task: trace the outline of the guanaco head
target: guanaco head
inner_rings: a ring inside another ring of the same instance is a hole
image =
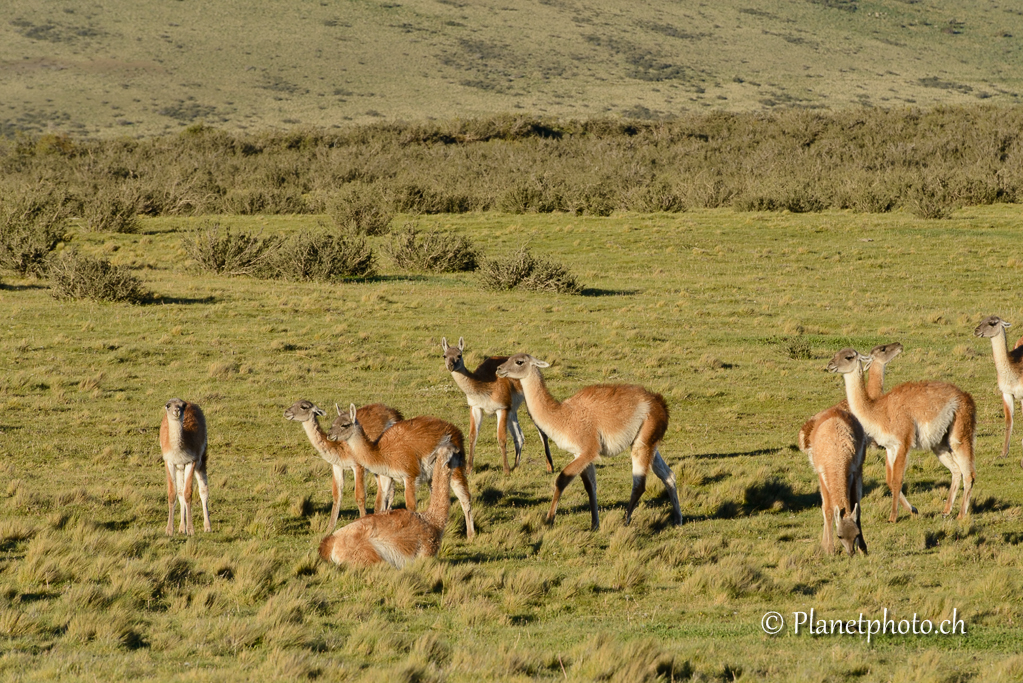
[[[299,400],[283,412],[286,419],[301,422],[305,422],[313,419],[317,416],[322,416],[326,414],[324,410],[321,409],[311,402],[306,400]]]
[[[845,348],[837,352],[827,366],[827,371],[846,374],[854,371],[861,367],[860,364],[864,364],[863,367],[869,365],[871,357],[862,355],[853,348]]]
[[[504,377],[520,380],[528,376],[533,367],[540,368],[545,368],[549,367],[549,363],[543,361],[535,358],[525,353],[519,353],[510,357],[496,369],[496,374],[500,377]]]
[[[450,372],[454,372],[464,370],[465,366],[463,361],[464,341],[463,337],[459,337],[457,348],[449,346],[445,336],[442,340],[442,346],[446,368]]]
[[[873,362],[884,364],[888,363],[903,351],[902,343],[894,342],[889,343],[876,346],[870,351],[869,355]]]
[[[1004,329],[1011,325],[997,316],[991,315],[980,323],[975,330],[974,334],[978,337],[991,338],[995,337],[1003,333]]]
[[[856,504],[851,512],[835,507],[835,518],[838,522],[837,535],[848,555],[853,556],[858,548],[866,555],[868,554],[866,545],[862,535],[859,518],[859,503]]]
[[[188,403],[178,398],[173,398],[165,404],[165,408],[168,419],[176,420],[180,423],[183,419],[184,413]]]
[[[338,406],[337,410],[338,415],[335,419],[326,437],[331,441],[347,441],[354,434],[356,429],[360,426],[356,416],[357,411],[356,406],[352,403],[348,413],[343,413]]]

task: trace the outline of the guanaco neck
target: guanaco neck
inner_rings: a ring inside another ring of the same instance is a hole
[[[447,521],[451,505],[449,488],[450,484],[451,469],[446,462],[442,462],[442,458],[438,457],[434,465],[430,503],[427,509],[422,515],[429,525],[435,528],[443,529]]]
[[[335,444],[329,441],[326,434],[322,429],[315,415],[309,419],[301,423],[308,438],[316,450],[322,455],[333,454],[336,448]]]
[[[1001,327],[999,333],[991,338],[994,360],[1000,387],[1005,392],[1004,384],[1009,386],[1019,383],[1020,379],[1020,368],[1014,367],[1008,354],[1005,328]]]
[[[475,372],[470,372],[462,362],[458,367],[451,371],[452,376],[457,385],[463,393],[470,394],[489,393],[489,383],[484,382],[479,379]]]
[[[883,392],[883,387],[885,368],[885,363],[874,361],[868,370],[866,392],[870,398],[875,399],[881,396]]]
[[[847,399],[852,412],[862,422],[864,417],[870,416],[876,400],[870,398],[864,385],[862,365],[858,360],[855,369],[843,375],[845,383]]]
[[[346,440],[354,459],[361,465],[370,469],[377,465],[382,464],[384,459],[382,457],[377,443],[371,442],[366,435],[361,425],[356,423],[353,428],[352,433]]]
[[[530,416],[541,430],[548,433],[553,425],[553,421],[562,408],[562,404],[551,395],[546,386],[544,378],[538,369],[532,367],[529,373],[519,380],[521,385]]]
[[[183,421],[173,418],[168,415],[167,419],[168,431],[168,441],[170,446],[175,449],[179,450],[184,447],[183,428]]]

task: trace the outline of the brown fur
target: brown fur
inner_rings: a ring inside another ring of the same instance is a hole
[[[168,519],[166,533],[172,536],[174,532],[174,516],[175,500],[181,501],[182,514],[179,530],[189,535],[195,534],[191,510],[193,474],[198,482],[204,520],[204,530],[208,532],[212,530],[209,512],[207,465],[208,461],[206,424],[204,416],[198,405],[175,398],[167,402],[160,427],[159,440],[164,461],[168,487]]]
[[[396,510],[360,519],[325,537],[320,543],[319,554],[323,559],[334,563],[364,566],[385,562],[399,568],[419,557],[435,556],[439,550],[450,510],[450,486],[453,468],[462,465],[462,454],[449,442],[446,447],[441,447],[433,470],[432,489],[429,507],[422,513],[408,510]]]
[[[967,517],[975,477],[974,454],[975,432],[975,405],[971,396],[954,385],[932,381],[902,383],[876,400],[868,397],[862,383],[862,357],[853,349],[843,349],[837,353],[828,366],[829,371],[843,373],[851,412],[856,416],[866,433],[887,451],[886,477],[893,499],[889,521],[896,521],[900,503],[916,513],[901,491],[910,448],[931,449],[951,473],[952,479],[947,502],[943,514],[950,514],[962,480],[964,492],[959,518]]]
[[[595,460],[601,455],[615,455],[631,447],[633,467],[633,488],[625,519],[626,525],[630,522],[633,511],[644,491],[646,477],[651,468],[663,482],[674,507],[673,521],[679,525],[682,521],[674,475],[659,453],[658,447],[666,431],[669,417],[667,405],[662,396],[637,385],[596,385],[585,388],[563,402],[558,402],[548,391],[539,368],[548,367],[546,363],[523,353],[513,356],[498,368],[498,375],[520,380],[522,385],[528,410],[537,426],[562,448],[576,457],[557,477],[551,507],[547,516],[547,523],[553,523],[560,497],[567,486],[576,476],[581,476],[589,497],[592,529],[600,528],[596,492]]]
[[[331,441],[318,423],[317,416],[327,413],[307,400],[299,400],[284,412],[285,418],[310,425],[311,429],[306,429],[307,436],[318,453],[332,468],[332,506],[329,528],[333,529],[337,522],[343,495],[345,469],[352,469],[354,477],[354,492],[360,517],[366,516],[366,489],[364,468],[355,461],[346,443]],[[388,428],[404,418],[399,411],[379,403],[364,406],[358,409],[358,415],[369,438],[376,439]],[[382,482],[378,476],[374,512],[382,512],[390,507],[392,490],[389,479]]]
[[[355,460],[368,470],[381,476],[401,479],[404,484],[406,509],[416,511],[416,488],[418,479],[428,477],[434,465],[435,455],[440,444],[448,439],[460,453],[464,451],[463,435],[454,425],[430,416],[421,416],[399,422],[388,429],[375,441],[368,439],[352,404],[348,415],[341,413],[335,420],[328,434],[332,440],[347,442]],[[463,463],[452,473],[452,485],[463,509],[465,515],[468,538],[475,535],[465,464]]]
[[[838,536],[848,554],[853,555],[858,547],[867,554],[867,548],[862,536],[859,505],[862,495],[862,471],[866,445],[866,438],[861,425],[851,413],[837,406],[821,413],[805,439],[805,449],[802,430],[800,436],[800,446],[808,455],[810,463],[819,478],[824,520],[822,547],[825,553],[830,554],[835,550],[833,533],[837,523]]]
[[[520,383],[516,380],[496,376],[496,369],[509,357],[499,356],[486,358],[473,372],[468,370],[463,360],[464,338],[459,337],[458,346],[448,346],[446,338],[442,338],[442,347],[446,367],[459,387],[466,396],[470,411],[468,466],[469,472],[473,470],[475,449],[483,414],[497,414],[497,437],[502,453],[503,466],[505,474],[510,473],[507,455],[507,434],[510,421],[515,451],[515,467],[519,467],[524,439],[518,421],[517,412],[524,399]],[[548,440],[543,431],[538,429],[547,461],[547,472],[553,472],[553,465]]]

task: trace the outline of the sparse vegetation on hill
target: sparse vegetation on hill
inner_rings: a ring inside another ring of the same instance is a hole
[[[815,212],[833,208],[876,213],[903,208],[922,217],[947,217],[955,207],[1023,200],[1023,108],[976,107],[888,111],[869,109],[833,113],[790,111],[771,114],[710,114],[663,122],[609,120],[561,121],[522,116],[415,125],[379,124],[341,131],[235,134],[200,126],[175,136],[133,141],[90,141],[40,137],[0,144],[0,194],[31,194],[36,187],[64,187],[70,205],[85,213],[87,224],[97,229],[128,231],[135,229],[120,207],[130,206],[143,215],[328,213],[338,226],[366,234],[385,233],[395,212],[433,213],[499,210],[512,213],[559,212],[604,216],[616,211],[670,211],[728,206],[747,211]],[[123,199],[102,205],[101,218],[93,218],[98,196]]]

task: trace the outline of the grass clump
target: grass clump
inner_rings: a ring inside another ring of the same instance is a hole
[[[565,266],[549,259],[535,256],[525,246],[508,259],[484,259],[479,270],[482,283],[485,288],[497,290],[508,290],[518,288],[532,291],[577,294],[582,291],[582,287]]]
[[[388,233],[390,223],[395,213],[379,188],[359,183],[346,186],[334,195],[328,206],[329,214],[337,226],[344,230],[366,235],[379,235]]]
[[[340,279],[369,277],[375,274],[374,263],[374,254],[364,237],[353,232],[333,232],[325,230],[314,233],[301,233],[284,242],[266,271],[265,277],[309,281],[331,281]]]
[[[402,231],[394,235],[385,250],[398,268],[409,271],[442,272],[464,272],[477,270],[479,264],[479,253],[468,238],[461,236],[453,236],[433,231],[420,233],[413,224],[406,224]]]
[[[56,193],[38,194],[12,194],[0,200],[0,268],[22,275],[45,276],[52,252],[63,239],[67,226],[68,203],[65,197]]]
[[[82,255],[69,249],[52,262],[49,271],[51,283],[51,293],[57,300],[71,300],[88,299],[138,304],[142,303],[151,297],[151,293],[145,289],[141,280],[127,272],[125,268],[114,265],[104,259],[97,259]]]
[[[206,222],[182,241],[182,246],[202,271],[230,275],[256,275],[267,267],[278,254],[281,242],[278,237],[260,238],[244,232],[233,233],[228,229],[223,231],[220,224]]]

